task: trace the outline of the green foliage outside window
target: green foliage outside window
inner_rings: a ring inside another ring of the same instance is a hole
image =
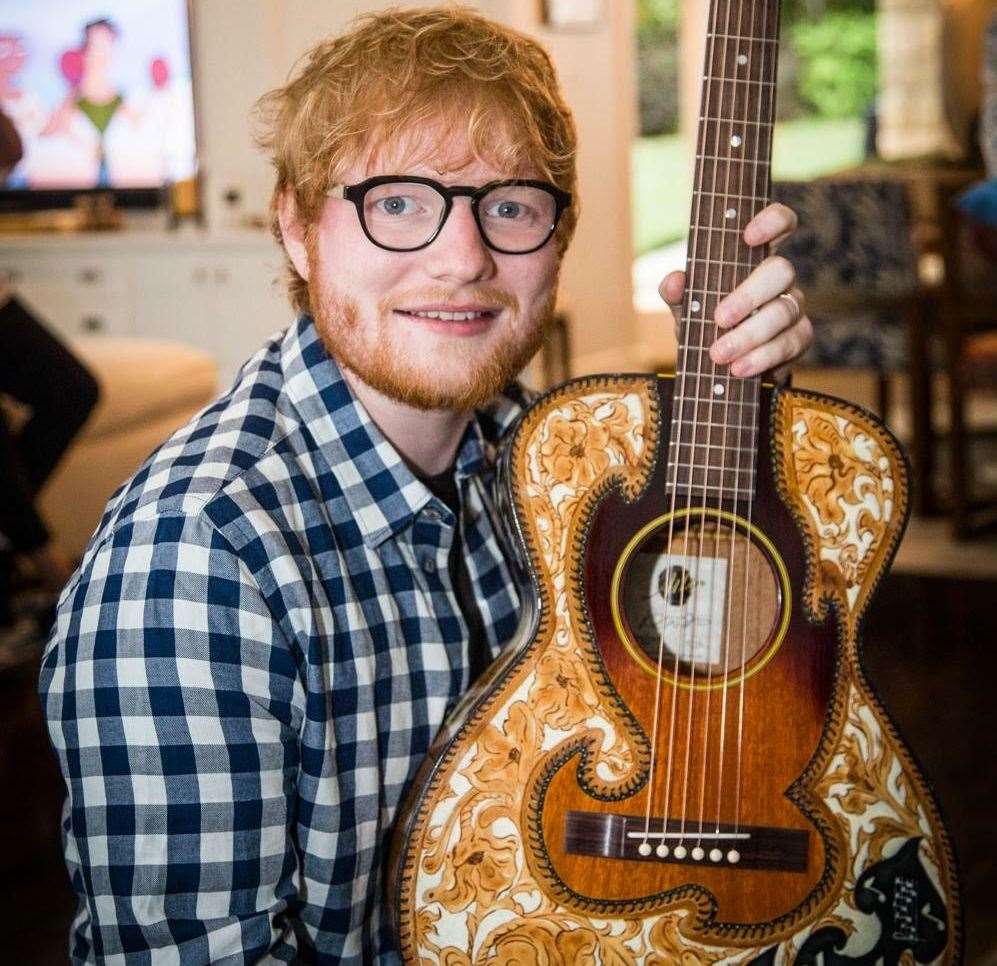
[[[875,14],[859,12],[828,13],[818,22],[802,21],[792,26],[789,35],[800,62],[798,88],[803,105],[812,109],[807,112],[823,117],[848,117],[860,115],[866,109],[876,94],[876,27]]]
[[[784,0],[782,10],[783,38],[778,111],[780,118],[807,117],[859,117],[869,105],[876,91],[876,45],[875,0]],[[640,131],[643,136],[677,131],[679,117],[678,88],[678,29],[681,0],[637,0],[637,55]]]

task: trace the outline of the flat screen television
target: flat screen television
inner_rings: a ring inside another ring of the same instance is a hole
[[[0,185],[0,210],[19,210],[64,206],[83,192],[111,192],[121,206],[152,206],[159,205],[165,184],[190,178],[196,173],[197,158],[188,1],[180,0],[0,0],[0,108],[13,120],[21,138],[25,155]]]

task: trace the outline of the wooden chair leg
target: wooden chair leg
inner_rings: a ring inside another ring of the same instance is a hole
[[[876,385],[878,415],[884,422],[889,423],[891,400],[891,378],[889,373],[881,369],[877,371],[877,387]]]
[[[945,337],[945,362],[948,386],[949,435],[948,439],[950,484],[951,488],[950,507],[953,534],[956,539],[964,539],[970,535],[970,496],[971,484],[968,471],[966,427],[965,422],[965,382],[962,375],[963,333],[957,311],[951,310],[945,313],[944,325]]]
[[[912,505],[915,513],[925,515],[935,512],[937,508],[933,483],[935,441],[932,418],[933,405],[929,351],[929,332],[934,321],[931,317],[934,306],[928,299],[911,300],[907,311],[908,363],[912,425],[913,486]]]

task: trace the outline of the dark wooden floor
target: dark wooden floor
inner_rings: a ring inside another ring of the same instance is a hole
[[[997,950],[997,770],[994,765],[994,736],[997,732],[997,583],[947,580],[899,575],[887,578],[875,599],[865,635],[868,672],[935,787],[955,843],[962,870],[967,943],[966,964],[980,966]],[[59,790],[42,734],[36,701],[32,711],[33,668],[0,674],[0,774],[0,906],[6,914],[0,962],[34,966],[50,966],[67,960],[67,933],[75,904],[61,862],[55,813]]]
[[[961,581],[897,575],[886,580],[875,598],[865,634],[865,653],[868,673],[936,791],[946,823],[953,838],[961,873],[968,966],[979,966],[997,956],[997,770],[994,738],[997,733],[997,582]],[[971,542],[964,552],[972,554]]]

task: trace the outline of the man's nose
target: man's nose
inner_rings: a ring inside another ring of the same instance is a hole
[[[475,281],[492,277],[495,271],[494,257],[481,236],[470,203],[470,199],[459,197],[454,199],[451,211],[438,236],[426,250],[429,256],[429,271],[434,277],[442,278],[446,277],[461,281]]]

